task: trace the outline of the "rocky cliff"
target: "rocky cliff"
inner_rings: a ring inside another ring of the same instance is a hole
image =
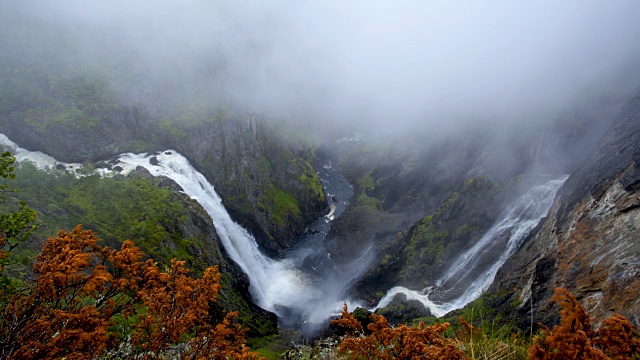
[[[279,128],[272,122],[247,113],[227,109],[188,111],[181,107],[168,113],[162,112],[153,104],[133,104],[120,98],[100,79],[66,75],[61,78],[49,73],[52,69],[36,71],[33,75],[25,68],[13,68],[15,85],[0,96],[0,103],[7,104],[0,109],[0,130],[20,146],[33,151],[41,151],[62,161],[92,163],[107,159],[123,152],[143,152],[173,148],[180,152],[213,183],[232,215],[255,235],[260,245],[273,256],[281,253],[316,218],[328,208],[320,182],[311,164],[315,154],[312,146],[301,137],[286,137],[286,128]]]
[[[638,325],[640,310],[640,299],[637,294],[640,290],[640,201],[638,190],[640,186],[640,96],[636,96],[623,109],[609,132],[603,137],[594,153],[572,174],[560,191],[548,216],[530,236],[526,243],[501,269],[489,291],[492,306],[508,311],[526,327],[532,322],[553,322],[555,312],[551,310],[549,302],[555,287],[564,287],[571,291],[595,318],[604,319],[614,313],[625,315]]]

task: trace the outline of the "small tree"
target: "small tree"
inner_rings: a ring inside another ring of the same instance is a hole
[[[7,287],[10,286],[10,279],[3,274],[5,266],[10,263],[11,252],[18,246],[31,236],[36,227],[34,223],[36,215],[36,211],[27,207],[24,202],[20,202],[16,211],[0,214],[0,289],[7,291]],[[15,178],[13,163],[17,160],[7,151],[0,153],[0,177],[7,180],[11,180]],[[6,201],[5,193],[9,191],[19,191],[16,189],[9,190],[8,184],[0,184],[0,201]],[[2,299],[0,299],[0,306],[2,303]]]

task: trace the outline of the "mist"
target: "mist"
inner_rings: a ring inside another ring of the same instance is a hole
[[[599,1],[464,2],[406,1],[384,2],[356,1],[198,1],[3,1],[0,6],[3,17],[4,57],[20,55],[20,61],[56,61],[80,73],[101,73],[113,89],[130,101],[170,107],[185,99],[213,109],[221,104],[232,104],[244,110],[273,117],[294,116],[318,131],[369,129],[391,132],[438,133],[484,123],[516,125],[548,120],[578,105],[603,96],[623,96],[637,89],[640,59],[640,24],[637,20],[640,4],[636,1],[603,2]]]

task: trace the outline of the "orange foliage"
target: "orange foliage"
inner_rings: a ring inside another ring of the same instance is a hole
[[[98,239],[91,230],[84,231],[80,225],[68,233],[61,231],[56,238],[48,238],[33,267],[35,278],[31,286],[15,293],[0,292],[0,303],[5,306],[0,312],[0,358],[44,358],[91,359],[108,350],[116,350],[127,334],[131,351],[139,358],[154,358],[178,344],[183,343],[181,357],[202,359],[223,358],[253,359],[257,356],[244,347],[244,329],[231,321],[237,315],[230,312],[220,324],[210,324],[209,304],[214,301],[220,289],[219,274],[215,267],[208,268],[201,279],[191,278],[184,262],[173,260],[169,271],[160,271],[151,259],[143,262],[144,253],[127,240],[118,251],[98,245]],[[117,326],[116,317],[136,323],[133,327]]]
[[[565,289],[557,288],[551,301],[559,304],[563,308],[560,312],[561,318],[560,324],[554,326],[550,332],[546,327],[540,336],[535,338],[529,349],[529,359],[610,359],[609,355],[616,359],[630,359],[635,355],[640,355],[640,342],[637,331],[632,325],[627,318],[617,315],[605,320],[599,331],[595,331],[591,328],[589,315],[573,295]]]
[[[443,360],[452,359],[467,359],[466,355],[456,346],[456,342],[443,336],[444,331],[449,327],[449,323],[426,326],[422,323],[417,327],[409,327],[402,325],[395,328],[390,327],[385,317],[373,314],[375,322],[368,325],[371,335],[367,336],[362,335],[355,337],[347,336],[341,344],[339,349],[339,353],[354,359],[378,359],[382,360],[399,359],[438,359]],[[345,305],[343,313],[348,312]]]
[[[343,308],[340,319],[334,320],[331,321],[331,325],[337,329],[341,333],[352,335],[363,330],[361,323],[349,312],[345,301]]]
[[[614,313],[613,316],[605,320],[598,331],[597,330],[593,342],[594,345],[602,349],[610,357],[617,360],[628,359],[635,355],[640,357],[640,335],[637,328],[634,327],[626,317]]]
[[[469,324],[462,316],[458,317],[458,321],[460,328],[456,333],[458,339],[464,343],[472,342],[481,340],[483,338],[484,334],[482,329],[475,327]]]

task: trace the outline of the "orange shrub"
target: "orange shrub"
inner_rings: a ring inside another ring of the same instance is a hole
[[[605,320],[599,331],[592,331],[589,315],[573,295],[563,288],[557,288],[551,301],[561,306],[561,322],[550,330],[545,327],[542,334],[534,339],[529,349],[529,359],[610,359],[609,355],[615,359],[630,359],[634,356],[640,355],[640,341],[637,331],[626,317],[615,315]]]
[[[226,358],[253,359],[258,356],[245,348],[244,329],[231,321],[238,314],[230,313],[219,324],[212,324],[209,314],[210,303],[215,301],[220,287],[217,267],[208,268],[201,279],[190,277],[184,262],[173,259],[169,271],[160,271],[152,260],[142,261],[144,254],[130,241],[126,241],[118,251],[98,245],[98,239],[91,230],[84,231],[80,225],[68,233],[61,231],[56,238],[48,238],[33,267],[35,278],[31,284],[20,291],[10,293],[0,290],[0,304],[4,305],[0,312],[0,358],[92,359],[108,350],[116,350],[125,337],[119,331],[129,331],[131,356],[142,359],[155,358],[179,344],[187,344],[179,354],[182,358],[213,359]],[[135,323],[134,327],[116,326],[115,320],[118,315]]]
[[[456,342],[443,336],[444,331],[449,327],[449,323],[426,326],[422,323],[417,327],[409,327],[402,325],[395,328],[390,327],[386,318],[379,315],[373,314],[375,322],[368,325],[371,335],[347,336],[340,345],[339,354],[346,355],[353,359],[378,359],[382,360],[399,359],[438,359],[443,360],[466,359],[465,354],[457,347]],[[343,318],[348,311],[345,304]],[[351,323],[349,319],[350,313],[346,318],[347,323]]]

